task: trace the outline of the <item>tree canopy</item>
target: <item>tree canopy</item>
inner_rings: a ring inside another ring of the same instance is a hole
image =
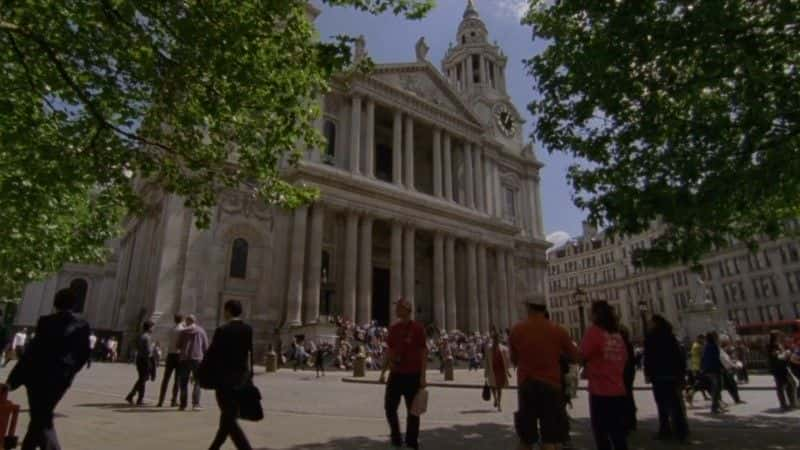
[[[222,0],[213,2],[164,0],[29,0],[1,3],[0,14],[0,180],[0,298],[18,296],[24,284],[73,261],[99,261],[104,255],[103,242],[117,235],[123,216],[142,212],[141,190],[134,186],[146,183],[164,191],[181,195],[194,211],[199,225],[206,225],[220,189],[240,187],[272,204],[291,208],[312,198],[314,191],[285,183],[279,176],[280,161],[296,162],[304,148],[319,148],[321,137],[312,124],[319,114],[318,98],[326,92],[332,74],[352,68],[348,38],[325,44],[317,39],[306,0]],[[433,0],[322,0],[328,5],[352,7],[374,13],[389,11],[412,19],[422,17],[433,5]]]
[[[535,0],[523,22],[532,26],[535,38],[550,42],[545,51],[525,62],[541,96],[528,107],[537,119],[536,137],[551,151],[569,153],[581,161],[570,168],[568,178],[575,191],[574,203],[588,212],[590,221],[618,234],[631,235],[645,231],[656,219],[664,225],[664,232],[642,256],[644,264],[661,265],[676,262],[697,264],[703,254],[734,239],[754,245],[759,236],[777,237],[786,231],[786,222],[800,215],[800,41],[800,0],[651,0],[645,1]]]

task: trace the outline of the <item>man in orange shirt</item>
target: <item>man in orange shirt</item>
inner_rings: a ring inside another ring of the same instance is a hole
[[[540,294],[527,299],[528,317],[514,326],[509,339],[512,362],[517,368],[519,410],[515,413],[515,426],[520,442],[519,450],[532,450],[541,435],[542,450],[559,450],[562,443],[568,439],[568,420],[564,406],[561,384],[561,371],[560,358],[564,355],[572,361],[577,361],[579,357],[578,350],[565,330],[547,319],[545,299]]]

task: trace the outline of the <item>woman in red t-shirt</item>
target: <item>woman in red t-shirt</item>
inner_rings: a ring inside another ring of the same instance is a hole
[[[502,411],[501,403],[502,399],[502,390],[508,386],[510,375],[510,357],[508,348],[500,343],[500,336],[496,331],[492,331],[492,343],[486,347],[484,360],[486,381],[491,389],[494,400],[494,406],[500,411]]]
[[[626,361],[628,357],[626,346],[619,330],[618,320],[612,307],[605,301],[593,302],[591,310],[593,325],[587,330],[582,342],[580,350],[586,366],[586,373],[589,385],[591,421],[597,450],[628,450],[625,423],[626,401],[626,392],[623,375]]]

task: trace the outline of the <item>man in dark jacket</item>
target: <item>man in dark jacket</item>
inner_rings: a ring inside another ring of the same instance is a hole
[[[238,450],[252,450],[250,443],[237,422],[239,403],[236,394],[236,389],[244,384],[252,374],[252,367],[253,335],[252,328],[241,320],[242,306],[240,302],[235,300],[230,300],[224,304],[224,315],[228,323],[218,328],[215,332],[205,358],[203,365],[208,366],[213,374],[211,383],[214,387],[218,404],[221,411],[219,428],[209,450],[219,450],[229,436]]]
[[[145,389],[147,380],[153,378],[154,365],[152,356],[154,347],[151,331],[154,324],[149,319],[142,324],[143,331],[136,341],[136,358],[135,363],[137,371],[137,380],[129,394],[125,398],[129,404],[134,404],[134,397],[136,397],[136,406],[143,406],[143,400],[145,393]]]
[[[675,438],[682,442],[686,441],[689,432],[685,408],[681,395],[686,374],[686,361],[684,353],[673,333],[671,324],[659,315],[654,315],[651,320],[651,326],[645,340],[644,357],[644,368],[646,379],[650,380],[657,407],[659,419],[659,429],[656,439],[664,439]]]
[[[711,386],[712,404],[711,413],[716,414],[723,412],[721,405],[722,373],[723,368],[720,357],[720,350],[718,344],[718,334],[715,332],[709,332],[706,337],[706,343],[701,360],[701,370],[705,376],[709,379]]]
[[[41,317],[37,323],[35,338],[31,344],[30,349],[13,369],[8,377],[7,385],[12,390],[24,385],[27,391],[30,414],[30,422],[22,446],[22,450],[33,450],[37,448],[52,450],[60,449],[53,421],[55,407],[71,385],[75,375],[86,363],[89,357],[89,340],[90,328],[87,322],[75,316],[72,311],[77,303],[77,297],[71,289],[62,289],[56,293],[54,301],[55,314]]]

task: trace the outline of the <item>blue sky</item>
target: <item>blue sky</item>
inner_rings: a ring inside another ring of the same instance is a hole
[[[430,48],[429,59],[438,67],[450,41],[455,41],[455,37],[467,0],[437,0],[437,7],[422,21],[411,21],[389,14],[374,16],[358,12],[350,8],[336,8],[322,7],[322,13],[316,22],[323,40],[339,34],[364,35],[369,55],[378,63],[415,61],[414,45],[420,36],[424,36]],[[533,41],[531,29],[519,23],[527,0],[475,0],[476,7],[490,32],[490,40],[498,42],[509,59],[506,74],[508,90],[513,102],[526,119],[525,130],[528,136],[533,130],[533,118],[526,108],[527,103],[534,98],[533,79],[526,74],[521,60],[540,52],[544,45]],[[545,149],[536,145],[537,157],[546,165],[542,172],[542,196],[546,234],[562,230],[573,236],[580,234],[583,213],[574,206],[571,200],[571,190],[566,181],[566,170],[572,160],[569,156],[561,154],[550,155]]]

